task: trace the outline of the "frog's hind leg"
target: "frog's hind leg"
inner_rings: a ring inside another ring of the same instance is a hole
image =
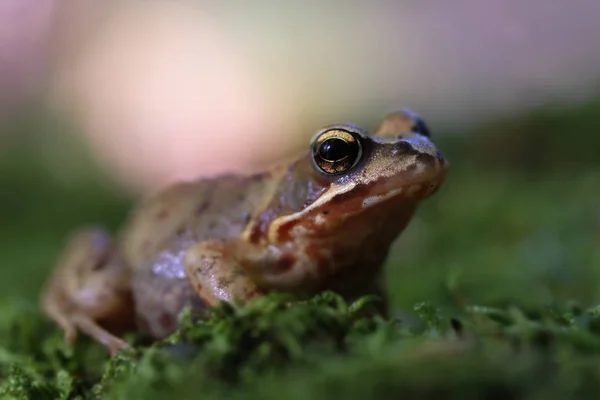
[[[75,323],[79,330],[105,346],[109,351],[111,355],[115,355],[120,350],[125,349],[130,347],[129,344],[119,337],[105,329],[93,319],[86,315],[76,311],[75,313],[71,314],[71,318]]]
[[[61,327],[65,334],[65,339],[70,343],[74,341],[79,331],[86,334],[107,347],[112,354],[123,348],[128,347],[127,343],[110,332],[123,331],[132,326],[133,320],[133,306],[129,282],[129,270],[113,243],[108,233],[103,228],[88,228],[75,232],[70,239],[44,289],[40,300],[43,313]]]
[[[43,309],[47,316],[53,320],[64,330],[67,343],[72,344],[76,338],[79,330],[106,347],[112,356],[120,350],[130,347],[127,343],[104,328],[92,318],[80,312],[73,308],[66,306],[48,296],[44,300]]]

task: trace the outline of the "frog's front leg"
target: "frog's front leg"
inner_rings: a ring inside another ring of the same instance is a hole
[[[107,232],[100,228],[91,228],[78,231],[71,238],[61,256],[49,281],[44,288],[41,298],[41,310],[64,330],[66,339],[69,343],[74,341],[79,331],[84,333],[106,346],[112,354],[123,348],[128,347],[127,343],[109,331],[107,327],[114,331],[123,331],[133,324],[133,305],[130,288],[129,271]]]
[[[245,302],[261,296],[272,289],[284,292],[311,293],[328,288],[327,283],[331,276],[324,275],[329,268],[326,260],[310,256],[296,247],[283,245],[255,245],[240,239],[239,238],[206,241],[188,248],[184,256],[184,266],[188,281],[206,305],[214,306],[223,301],[227,302],[240,301]],[[371,311],[387,317],[387,296],[381,281],[378,279],[365,285],[365,290],[361,290],[359,295],[374,294],[379,295],[384,300]],[[351,300],[357,297],[355,293],[348,296]]]
[[[321,279],[314,270],[316,266],[308,257],[298,256],[295,248],[268,244],[262,245],[256,245],[238,238],[229,239],[211,240],[200,243],[187,249],[184,259],[184,263],[186,274],[190,283],[201,298],[207,305],[213,306],[222,301],[230,302],[238,300],[243,302],[257,298],[271,290],[299,292],[310,291],[312,284]]]
[[[187,249],[184,258],[184,265],[186,274],[191,285],[204,303],[209,306],[214,307],[222,301],[229,302],[239,301],[246,302],[264,295],[263,289],[259,287],[257,276],[253,276],[242,266],[243,258],[239,256],[243,251],[247,251],[246,256],[250,255],[261,258],[262,251],[256,247],[246,245],[243,241],[236,239],[225,239],[223,240],[213,240],[202,242]]]

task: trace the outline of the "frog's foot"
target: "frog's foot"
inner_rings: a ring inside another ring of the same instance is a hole
[[[113,357],[118,351],[125,349],[129,349],[130,345],[122,339],[114,335],[103,328],[94,320],[86,315],[79,313],[75,313],[71,317],[79,330],[105,346]]]
[[[114,335],[102,327],[93,319],[77,310],[73,308],[62,307],[57,303],[47,299],[43,307],[44,312],[63,329],[65,336],[65,341],[70,344],[74,342],[77,336],[78,332],[82,332],[103,345],[107,348],[112,356],[122,349],[130,348],[129,344],[120,338]]]
[[[203,302],[209,306],[215,306],[222,301],[228,302],[239,301],[246,302],[265,295],[249,274],[239,263],[235,256],[245,244],[235,239],[229,240],[213,240],[200,243],[187,249],[184,259],[185,272],[191,285],[200,297]],[[249,251],[252,249],[243,249]]]
[[[128,347],[127,343],[101,326],[110,326],[116,330],[124,330],[133,324],[133,303],[129,286],[129,270],[116,250],[108,233],[97,227],[77,232],[73,235],[61,257],[41,297],[41,310],[64,330],[66,342],[72,343],[76,338],[78,332],[84,333],[106,346],[113,355],[121,348]]]

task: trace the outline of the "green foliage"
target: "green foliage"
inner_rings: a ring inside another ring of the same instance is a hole
[[[0,386],[0,393],[16,397],[55,398],[72,398],[77,394],[101,398],[113,396],[167,394],[187,381],[205,392],[211,388],[217,392],[229,386],[252,382],[274,374],[289,365],[304,367],[317,365],[324,357],[333,357],[341,354],[370,355],[399,338],[399,332],[394,323],[385,321],[378,317],[365,319],[359,316],[361,311],[372,299],[364,298],[350,305],[334,293],[324,293],[306,302],[294,302],[290,297],[274,294],[246,305],[223,304],[214,310],[206,321],[194,323],[184,313],[181,329],[170,337],[153,345],[123,352],[108,361],[105,355],[98,357],[99,346],[83,339],[75,349],[66,345],[56,330],[43,323],[39,315],[22,314],[10,323],[11,332],[7,347],[16,353],[5,352],[0,367],[5,380]],[[106,364],[102,369],[90,367],[97,364]]]
[[[600,338],[598,308],[583,310],[573,305],[566,308],[548,307],[529,314],[517,308],[497,309],[471,305],[462,321],[449,322],[451,318],[429,303],[415,305],[421,329],[375,317],[364,318],[359,313],[369,298],[350,305],[334,293],[324,293],[308,301],[299,302],[282,295],[271,295],[246,305],[223,304],[214,310],[206,321],[193,323],[184,312],[181,329],[169,338],[146,347],[140,346],[108,359],[104,349],[84,338],[73,348],[66,345],[59,334],[35,314],[21,314],[11,322],[13,335],[0,354],[0,395],[14,399],[135,398],[187,398],[201,392],[205,398],[235,397],[274,398],[284,391],[294,398],[324,398],[334,392],[352,400],[391,393],[431,398],[449,390],[454,398],[471,397],[478,393],[502,393],[508,396],[543,394],[558,399],[600,389]],[[570,382],[568,386],[559,386],[562,381]]]

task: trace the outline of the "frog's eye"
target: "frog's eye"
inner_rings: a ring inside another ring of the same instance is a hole
[[[346,172],[355,166],[360,160],[362,156],[362,145],[360,135],[336,127],[335,129],[327,130],[319,134],[313,143],[313,159],[317,167],[326,174],[338,174]]]

